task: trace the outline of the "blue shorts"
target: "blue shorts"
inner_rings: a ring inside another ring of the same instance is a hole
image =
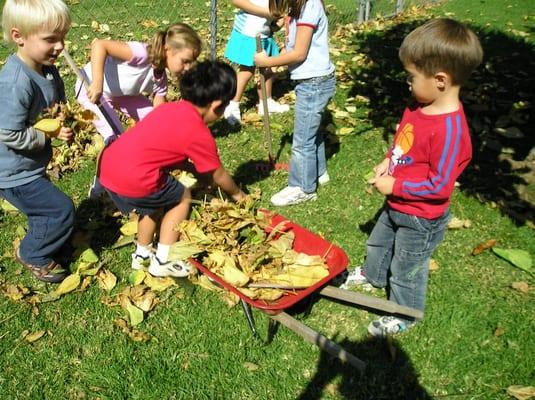
[[[256,38],[244,35],[241,33],[233,29],[228,42],[225,53],[225,57],[232,62],[240,65],[252,67],[254,66],[254,55],[256,52]],[[276,42],[272,36],[261,39],[262,49],[270,56],[276,56],[280,53]]]
[[[127,214],[131,212],[135,212],[142,216],[151,215],[162,209],[166,210],[171,208],[180,203],[184,193],[185,187],[177,180],[170,176],[161,190],[153,194],[143,197],[135,198],[123,196],[106,189],[112,200],[117,207],[123,214]]]

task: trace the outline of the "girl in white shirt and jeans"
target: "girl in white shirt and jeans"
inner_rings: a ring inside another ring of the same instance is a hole
[[[323,184],[329,181],[326,165],[324,136],[319,130],[324,109],[335,92],[335,84],[334,65],[330,62],[328,38],[328,23],[322,0],[289,0],[286,50],[276,57],[269,57],[265,52],[257,53],[254,58],[256,66],[267,67],[288,65],[291,79],[295,81],[296,100],[292,151],[288,186],[271,197],[272,204],[276,206],[285,206],[317,199],[316,191],[318,184]]]

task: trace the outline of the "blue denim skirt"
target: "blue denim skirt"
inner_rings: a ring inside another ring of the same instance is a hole
[[[244,35],[241,33],[233,29],[228,42],[225,53],[225,57],[230,61],[237,64],[251,67],[254,66],[254,55],[256,52],[256,38]],[[261,38],[262,49],[270,56],[276,56],[280,53],[276,42],[273,37]]]

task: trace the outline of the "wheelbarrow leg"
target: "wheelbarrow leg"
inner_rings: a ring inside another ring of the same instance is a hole
[[[256,328],[255,322],[254,319],[250,305],[242,299],[240,299],[241,304],[250,328],[253,334],[256,338],[261,340],[260,336]]]
[[[365,369],[366,364],[361,360],[345,350],[340,346],[289,315],[286,313],[282,312],[275,315],[270,315],[271,318],[277,321],[299,335],[307,341],[316,345],[328,353],[332,356],[337,358],[344,362],[347,362],[361,372]]]
[[[267,335],[266,344],[270,344],[271,343],[278,328],[279,324],[279,322],[271,318],[269,320],[268,326],[268,330]]]

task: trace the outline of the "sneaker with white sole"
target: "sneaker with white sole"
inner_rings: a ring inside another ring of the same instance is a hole
[[[151,275],[158,277],[168,277],[168,276],[181,278],[182,277],[186,277],[193,272],[194,268],[189,262],[182,260],[173,260],[162,263],[155,255],[151,259],[148,271]]]
[[[307,193],[303,192],[301,188],[296,186],[288,186],[272,196],[271,199],[271,203],[276,206],[283,206],[292,205],[300,203],[317,199],[316,193]]]
[[[148,267],[151,260],[150,259],[150,255],[146,256],[143,256],[136,253],[132,253],[132,257],[131,268],[135,270],[139,270]]]
[[[330,180],[330,177],[327,171],[322,174],[322,175],[318,177],[318,183],[319,185],[323,185],[327,184]]]
[[[237,125],[241,124],[241,120],[240,103],[235,101],[230,101],[224,111],[224,117],[230,125]]]
[[[353,287],[359,286],[368,291],[372,290],[373,286],[369,282],[363,273],[362,269],[361,267],[357,267],[346,275],[345,280],[339,287],[346,290]]]
[[[277,113],[283,113],[288,112],[290,108],[289,105],[276,102],[273,98],[269,98],[267,99],[267,103],[268,109],[270,114]],[[263,103],[261,100],[257,106],[258,114],[261,116],[265,115],[264,114],[264,110]]]
[[[405,331],[409,329],[413,324],[409,324],[395,317],[391,316],[384,316],[371,322],[368,327],[369,334],[375,337],[385,337],[391,335],[397,334]]]

